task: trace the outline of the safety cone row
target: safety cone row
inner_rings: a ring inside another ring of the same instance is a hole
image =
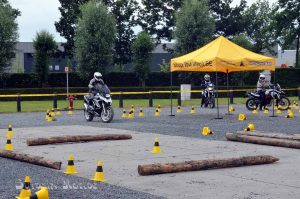
[[[19,196],[15,197],[18,199],[25,199],[31,196],[31,190],[30,177],[28,176],[26,176],[24,182],[23,187],[20,192]]]
[[[155,142],[152,150],[151,153],[156,154],[162,153],[161,152],[161,151],[159,143],[159,139],[157,138],[155,138]]]
[[[212,135],[213,133],[213,131],[208,127],[203,127],[202,131],[202,135],[205,136]]]
[[[250,124],[252,123],[248,124],[247,128],[244,129],[244,131],[254,131],[255,129],[255,128],[254,124]]]

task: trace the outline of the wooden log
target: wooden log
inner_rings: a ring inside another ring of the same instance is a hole
[[[36,156],[31,155],[19,152],[13,151],[0,150],[0,157],[16,160],[23,162],[25,162],[37,165],[51,168],[59,170],[61,169],[61,165],[62,163],[58,161],[56,161],[44,159],[44,157]]]
[[[131,139],[132,137],[131,135],[123,134],[103,134],[99,135],[85,135],[65,136],[57,137],[39,138],[27,139],[27,145],[29,146],[44,145],[61,143],[80,142],[100,141],[109,140],[120,140]]]
[[[237,141],[241,142],[257,144],[266,145],[277,146],[291,148],[295,148],[300,149],[300,141],[282,139],[263,137],[253,136],[243,135],[245,134],[226,133],[225,137],[226,135],[227,140],[233,141]]]
[[[239,131],[236,133],[250,136],[264,137],[271,138],[283,139],[292,140],[296,140],[300,141],[300,134],[294,134],[288,135],[290,134],[274,133],[270,133],[258,131],[250,132],[246,131],[248,132],[243,131]]]
[[[147,165],[138,165],[138,173],[143,176],[147,175],[151,175],[180,172],[193,171],[195,171],[213,169],[228,168],[254,165],[267,164],[273,163],[279,160],[278,158],[271,156],[266,155],[263,155],[259,156],[249,156],[237,158],[223,159],[204,160],[194,161],[189,161],[178,163],[168,163],[164,164],[160,163]]]

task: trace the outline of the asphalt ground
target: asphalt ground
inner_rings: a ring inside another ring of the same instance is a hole
[[[134,119],[122,118],[122,109],[115,109],[115,117],[112,123],[106,124],[102,123],[99,118],[95,118],[93,122],[86,122],[83,115],[83,111],[75,111],[73,115],[68,115],[62,111],[62,115],[57,117],[57,121],[49,123],[44,120],[45,113],[28,113],[0,114],[0,129],[6,129],[8,124],[12,124],[14,128],[48,126],[58,126],[73,125],[84,125],[107,128],[123,129],[149,133],[156,133],[169,135],[191,137],[199,139],[204,139],[225,140],[224,135],[227,132],[233,132],[242,130],[246,127],[248,123],[253,123],[257,130],[285,133],[289,134],[300,133],[300,115],[299,110],[294,110],[295,118],[291,119],[284,118],[287,113],[286,111],[276,117],[271,117],[261,112],[254,114],[246,110],[245,106],[235,106],[236,110],[232,115],[225,115],[227,108],[226,106],[220,106],[220,116],[224,119],[214,119],[217,115],[216,109],[202,109],[196,106],[196,114],[190,114],[191,107],[182,107],[182,113],[178,114],[175,109],[172,111],[177,115],[173,117],[169,116],[170,112],[170,108],[163,108],[160,117],[154,117],[155,108],[144,108],[145,117],[138,117],[137,114],[140,108],[136,107],[136,116]],[[36,183],[33,192],[36,191],[37,184],[44,184],[50,187],[50,198],[104,198],[157,198],[155,196],[107,184],[97,184],[90,189],[89,188],[91,181],[75,176],[67,176],[53,170],[33,165],[0,158],[0,166],[1,164],[0,175],[1,182],[0,191],[0,199],[14,198],[20,192],[16,188],[24,179],[25,175],[30,175],[32,183]],[[207,137],[201,136],[201,131],[204,126],[208,126],[214,131],[214,135]],[[237,120],[239,112],[246,114],[247,120],[242,122]],[[64,189],[68,183],[72,185]],[[46,131],[45,135],[49,136]]]
[[[285,133],[289,134],[300,133],[300,115],[299,110],[293,110],[296,118],[290,119],[285,118],[287,112],[283,111],[281,115],[274,114],[278,117],[270,117],[272,114],[272,110],[268,115],[261,112],[254,114],[243,106],[235,106],[236,111],[231,114],[233,115],[226,115],[227,111],[227,106],[220,106],[220,116],[224,119],[215,119],[217,116],[217,111],[214,109],[195,107],[196,114],[190,114],[191,107],[182,107],[182,113],[176,113],[176,108],[173,109],[173,113],[177,116],[171,117],[170,114],[170,108],[163,108],[161,111],[161,117],[154,117],[155,108],[149,108],[143,109],[145,116],[143,117],[138,117],[137,114],[140,108],[136,107],[135,119],[122,118],[122,109],[115,109],[115,116],[113,122],[108,124],[102,123],[99,118],[95,118],[92,122],[85,121],[83,111],[74,111],[74,115],[69,115],[65,112],[62,112],[62,115],[57,117],[58,120],[50,123],[44,120],[45,113],[26,113],[0,114],[0,129],[6,129],[8,124],[11,124],[17,128],[27,127],[50,126],[79,125],[85,125],[98,127],[122,129],[150,133],[155,133],[178,136],[192,137],[206,139],[225,140],[224,136],[226,132],[233,132],[243,130],[250,123],[254,123],[256,130]],[[215,132],[214,136],[206,137],[201,136],[202,127],[209,126]],[[237,118],[240,113],[246,114],[247,120],[238,122]]]

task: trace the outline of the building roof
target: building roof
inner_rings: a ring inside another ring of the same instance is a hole
[[[18,42],[16,46],[16,51],[26,53],[34,53],[35,51],[35,50],[33,46],[33,42]],[[58,49],[62,51],[64,50],[64,49],[61,42],[58,42],[57,45],[58,45]]]

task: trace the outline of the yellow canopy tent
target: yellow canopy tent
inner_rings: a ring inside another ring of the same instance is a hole
[[[221,36],[199,49],[185,55],[172,59],[171,60],[171,72],[178,71],[203,72],[222,72],[227,73],[227,87],[228,85],[228,73],[232,72],[243,71],[249,71],[266,70],[275,71],[275,58],[269,57],[252,52],[241,47],[230,41],[224,37]],[[218,118],[219,116],[219,110],[218,112]]]

